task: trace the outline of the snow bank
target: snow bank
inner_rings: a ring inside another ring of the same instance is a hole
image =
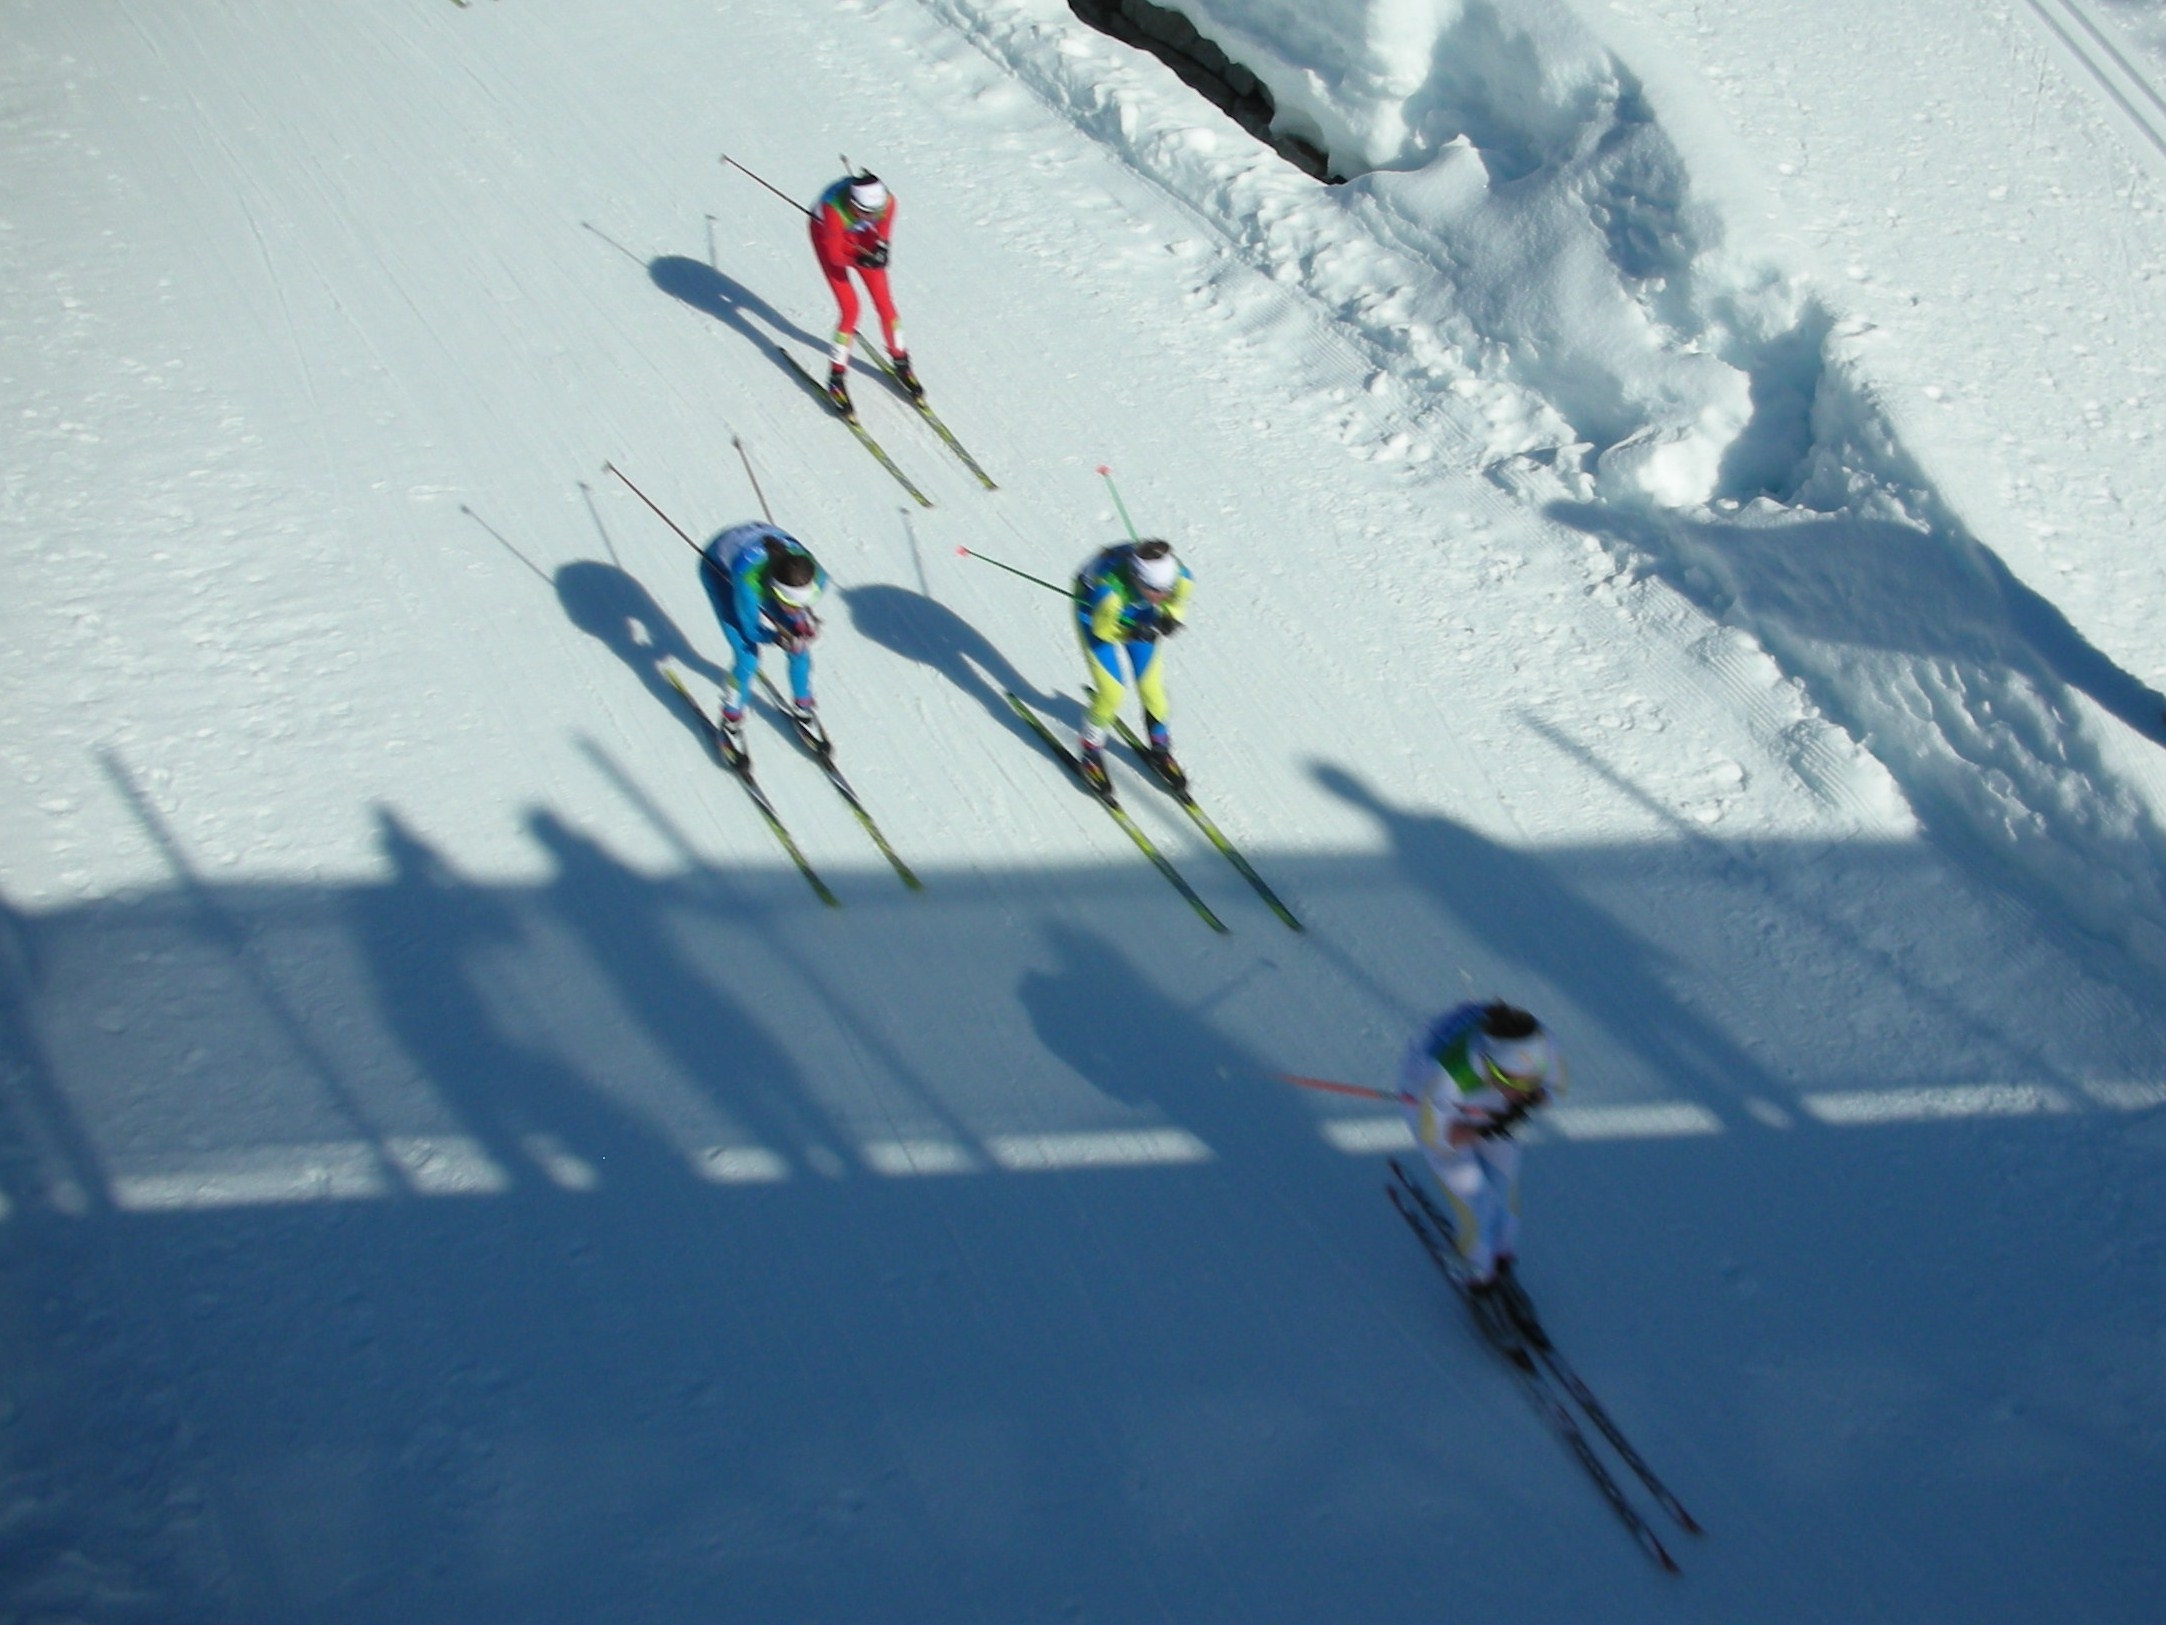
[[[1784,455],[1771,458],[1754,385],[1767,349],[1795,333],[1806,301],[1768,266],[1733,262],[1718,215],[1694,200],[1687,170],[1650,113],[1637,82],[1559,5],[1500,8],[1457,0],[1317,6],[1187,0],[1177,9],[1273,93],[1279,130],[1318,144],[1354,183],[1325,190],[1234,136],[1159,64],[1076,29],[1059,0],[931,0],[931,4],[1049,100],[1223,230],[1278,283],[1308,291],[1365,341],[1371,365],[1400,378],[1414,397],[1448,393],[1471,409],[1452,426],[1469,434],[1483,465],[1529,456],[1590,478],[1605,500],[1679,507],[1788,480],[1805,453],[1803,413],[1794,413]]]
[[[1266,84],[1280,107],[1279,121],[1327,150],[1341,172],[1418,168],[1461,136],[1494,155],[1502,172],[1530,173],[1587,128],[1608,70],[1604,53],[1560,7],[1537,3],[1503,7],[1477,0],[1170,0],[1170,4]]]

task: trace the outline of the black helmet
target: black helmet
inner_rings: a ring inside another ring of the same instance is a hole
[[[817,564],[809,552],[777,537],[770,537],[765,544],[768,564],[766,580],[769,589],[780,602],[794,609],[807,607],[816,595]]]

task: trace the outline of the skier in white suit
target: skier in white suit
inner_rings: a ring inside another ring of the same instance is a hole
[[[1563,1093],[1565,1072],[1551,1037],[1530,1013],[1501,1002],[1461,1004],[1439,1016],[1408,1050],[1399,1070],[1399,1087],[1409,1123],[1449,1203],[1468,1290],[1478,1296],[1492,1292],[1512,1268],[1518,1235],[1517,1190],[1522,1150],[1512,1133],[1526,1115]]]

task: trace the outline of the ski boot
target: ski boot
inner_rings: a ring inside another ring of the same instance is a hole
[[[830,368],[825,394],[838,412],[845,418],[854,418],[854,408],[847,389],[847,366],[837,365]]]
[[[1105,764],[1102,743],[1083,738],[1079,743],[1076,757],[1079,771],[1088,786],[1099,795],[1110,799],[1113,792],[1109,774]]]
[[[789,709],[790,720],[806,746],[818,755],[825,756],[831,751],[831,745],[818,718],[814,699],[810,696],[796,698]]]
[[[725,700],[720,711],[716,726],[717,739],[723,755],[731,766],[739,766],[749,759],[743,732],[744,713],[740,706]]]
[[[925,399],[925,391],[915,374],[906,352],[890,356],[894,376],[915,403],[922,404]]]
[[[1501,1287],[1501,1277],[1493,1275],[1487,1279],[1467,1279],[1463,1288],[1465,1299],[1481,1333],[1492,1345],[1507,1355],[1522,1356],[1524,1349],[1523,1339]]]
[[[1165,723],[1158,718],[1148,718],[1146,754],[1151,765],[1178,796],[1186,796],[1188,788],[1185,773],[1173,755],[1170,742],[1170,734]]]

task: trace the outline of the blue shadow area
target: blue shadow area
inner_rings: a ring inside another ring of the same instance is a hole
[[[1012,691],[1042,710],[1080,715],[1080,708],[1061,695],[1037,690],[990,640],[954,611],[930,596],[895,585],[876,583],[840,589],[853,631],[889,651],[933,669],[983,706],[994,723],[1020,738],[1032,737],[1003,697],[1003,691]]]
[[[2015,578],[1991,551],[1967,538],[1847,515],[1770,525],[1697,521],[1585,503],[1555,502],[1544,514],[1574,530],[1631,548],[1716,619],[1739,618],[1748,626],[1839,644],[1962,663],[1987,674],[2010,670],[2083,693],[2109,714],[2154,743],[2166,739],[2166,699],[2115,664],[2081,636],[2057,607]]]
[[[1721,1016],[1720,984],[1828,941],[1848,976],[1881,976],[1931,849],[1685,843],[1522,852],[1325,766],[1321,782],[1377,823],[1381,852],[1255,856],[1312,909],[1312,937],[1291,938],[1227,875],[1190,865],[1236,930],[1214,939],[1134,856],[1009,874],[928,862],[920,898],[879,867],[830,870],[846,909],[822,910],[787,869],[636,866],[546,809],[528,815],[539,879],[469,879],[407,818],[380,814],[376,873],[341,884],[206,884],[0,918],[0,1466],[18,1495],[0,1612],[182,1621],[519,1621],[1173,1619],[1430,1621],[1443,1572],[1490,1617],[1640,1621],[1918,1617],[2147,1619],[2166,1573],[2148,1530],[2166,1463],[2166,1399],[2152,1358],[2166,1274],[2158,1115],[2054,1114],[1841,1128],[1800,1106],[1812,1092],[1975,1082],[2052,1012],[1937,993],[1877,1068],[1852,1065],[1857,1007],[1809,1002]],[[1719,1126],[1665,1138],[1543,1138],[1529,1149],[1527,1275],[1556,1329],[1627,1428],[1712,1529],[1679,1585],[1654,1576],[1466,1325],[1379,1195],[1380,1160],[1331,1137],[1393,1116],[1285,1087],[1275,1075],[1336,1055],[1356,1082],[1381,1082],[1405,1031],[1346,960],[1451,1002],[1458,964],[1538,1001],[1579,1044],[1579,1099],[1648,1077]],[[864,602],[934,662],[970,645],[954,626],[877,592]],[[1841,939],[1785,898],[1845,899]],[[2158,1016],[2134,1013],[2131,1042],[2166,1058]],[[1746,1092],[1788,1105],[1779,1128],[1739,1108]]]
[[[552,581],[567,620],[602,643],[627,666],[654,700],[681,714],[683,705],[663,675],[664,663],[672,661],[718,685],[728,676],[728,666],[703,656],[637,578],[617,565],[582,559],[559,567]],[[704,568],[697,559],[687,556],[686,565],[695,571]],[[723,641],[718,631],[712,634],[717,645]]]
[[[713,317],[763,348],[771,349],[778,338],[793,338],[815,348],[825,348],[826,338],[806,331],[744,285],[702,261],[679,256],[659,256],[648,263],[649,276],[657,288],[700,312]]]

